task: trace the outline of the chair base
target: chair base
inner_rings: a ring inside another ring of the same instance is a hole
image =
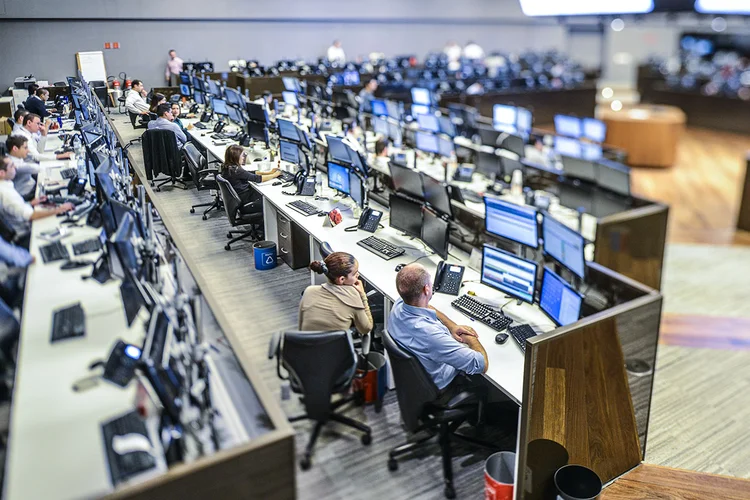
[[[245,231],[228,231],[227,236],[230,240],[225,246],[225,250],[230,251],[231,249],[231,244],[236,242],[247,238],[251,238],[255,241],[259,241],[260,237],[258,233],[256,228],[253,227],[252,229]],[[232,236],[239,233],[239,236],[234,237]]]
[[[220,197],[215,197],[213,202],[193,205],[190,210],[190,213],[193,214],[195,213],[195,208],[208,207],[204,212],[202,216],[203,220],[207,220],[207,215],[210,211],[214,209],[221,210],[222,208],[222,203]]]
[[[156,180],[151,180],[151,186],[156,188],[156,191],[159,192],[161,191],[161,187],[167,184],[171,183],[171,186],[175,186],[176,184],[180,184],[183,190],[187,189],[187,186],[185,182],[179,178],[175,177],[168,177],[167,179],[161,180],[157,185]]]

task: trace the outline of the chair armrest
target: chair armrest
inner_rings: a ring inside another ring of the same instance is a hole
[[[207,164],[208,165],[216,163],[220,163],[218,164],[224,163],[220,160],[211,160],[213,161],[208,161]]]
[[[253,201],[246,204],[239,206],[239,212],[243,214],[247,215],[255,213],[260,213],[262,206],[260,201]]]
[[[218,174],[220,170],[216,169],[210,168],[206,168],[198,172],[198,179],[202,179],[211,174]]]
[[[475,404],[479,402],[479,398],[477,394],[467,391],[463,391],[456,395],[447,402],[443,407],[444,408],[450,410],[455,409],[461,406]]]
[[[278,355],[281,341],[281,336],[279,332],[275,332],[269,342],[268,355],[268,360],[273,359],[274,356]]]

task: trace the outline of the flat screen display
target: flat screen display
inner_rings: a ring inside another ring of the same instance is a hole
[[[548,215],[544,217],[542,226],[543,248],[544,253],[553,258],[580,278],[584,278],[585,268],[584,252],[585,240],[581,234],[570,228]]]
[[[431,249],[444,260],[448,258],[449,230],[449,223],[445,220],[439,217],[436,213],[431,210],[423,208],[423,220],[420,239]]]
[[[485,197],[485,223],[487,232],[533,248],[538,248],[538,233],[537,210],[533,208],[517,205],[495,198]]]
[[[483,251],[481,278],[481,283],[529,303],[533,303],[536,289],[537,264],[533,261],[521,258],[499,249],[485,245]]]
[[[405,233],[410,236],[421,238],[422,214],[422,206],[421,204],[402,197],[392,193],[389,198],[390,214],[390,226]]]
[[[346,194],[350,194],[350,182],[349,169],[337,163],[329,162],[328,165],[328,186],[331,188]]]
[[[583,298],[559,276],[549,269],[544,268],[539,305],[542,310],[546,314],[559,326],[563,326],[574,323],[579,319],[580,315]]]

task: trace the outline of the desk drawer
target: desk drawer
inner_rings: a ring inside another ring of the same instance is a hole
[[[309,236],[302,228],[279,213],[277,219],[277,229],[278,251],[280,257],[285,262],[293,269],[297,269],[309,266]]]

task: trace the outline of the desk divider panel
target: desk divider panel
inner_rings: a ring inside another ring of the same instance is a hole
[[[743,189],[740,201],[738,212],[737,228],[746,231],[750,231],[750,154],[747,155],[746,162],[746,169],[744,177]]]

